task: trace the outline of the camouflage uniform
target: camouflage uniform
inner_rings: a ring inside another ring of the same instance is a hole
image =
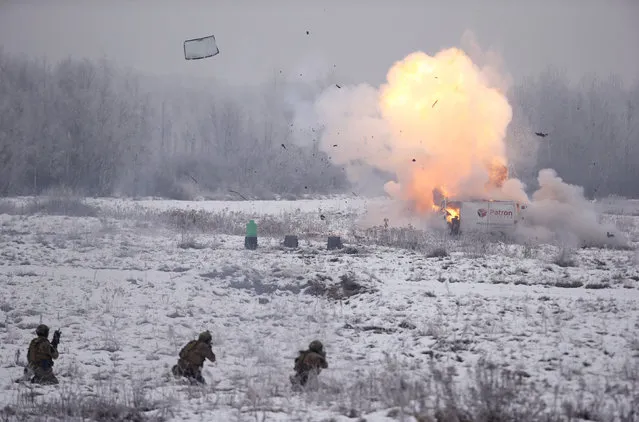
[[[25,369],[25,375],[30,371],[33,375],[31,379],[31,383],[48,384],[58,384],[59,382],[52,370],[54,362],[59,356],[57,349],[48,341],[49,328],[42,324],[36,330],[37,337],[33,339],[30,343],[27,354],[28,365]]]
[[[182,376],[195,381],[205,384],[206,383],[200,372],[206,359],[212,362],[216,362],[216,357],[212,350],[211,345],[212,337],[208,330],[199,335],[198,340],[193,340],[187,343],[182,349],[179,354],[179,359],[177,364],[173,366],[172,371],[173,375],[177,377]]]
[[[299,352],[299,356],[295,360],[294,370],[297,373],[289,378],[291,382],[295,387],[305,386],[310,379],[316,379],[322,369],[329,368],[326,359],[326,354],[323,348],[323,344],[319,340],[314,340],[309,345],[308,350]]]

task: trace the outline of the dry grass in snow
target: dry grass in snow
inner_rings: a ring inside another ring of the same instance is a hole
[[[510,420],[637,420],[632,410],[639,407],[639,275],[634,250],[569,249],[561,245],[524,245],[467,238],[458,239],[408,228],[355,229],[361,203],[342,207],[337,200],[300,204],[282,203],[283,212],[274,204],[254,215],[248,205],[217,204],[217,209],[176,212],[174,208],[124,204],[120,201],[90,200],[55,205],[11,202],[0,204],[0,331],[3,340],[0,344],[0,420],[36,419],[45,412],[54,420],[346,420],[479,421]],[[40,387],[12,382],[20,376],[29,339],[40,322],[62,329],[61,355],[54,368],[62,383],[57,387]],[[167,376],[180,348],[204,328],[212,331],[217,364],[205,363],[206,387],[188,386]],[[317,337],[325,342],[330,368],[322,373],[318,390],[292,394],[288,380],[296,352]],[[263,235],[258,251],[243,250],[244,223],[254,216]],[[636,247],[639,217],[608,215],[624,224]],[[324,237],[331,232],[342,235],[346,248],[327,252]],[[300,248],[291,251],[280,246],[284,234],[300,234]]]

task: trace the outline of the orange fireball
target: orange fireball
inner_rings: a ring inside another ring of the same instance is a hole
[[[391,182],[393,194],[414,204],[416,211],[421,212],[429,211],[438,206],[431,193],[436,189],[446,193],[445,197],[486,196],[491,189],[499,188],[508,177],[505,155],[504,137],[512,115],[512,110],[505,96],[495,88],[491,87],[481,71],[464,52],[452,47],[433,56],[420,52],[412,54],[394,65],[387,74],[387,83],[380,88],[380,108],[383,119],[387,122],[392,140],[392,150],[401,156],[408,155],[404,163],[396,166],[397,184]],[[456,212],[452,210],[448,213],[452,215]]]

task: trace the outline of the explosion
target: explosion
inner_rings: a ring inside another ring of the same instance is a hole
[[[393,197],[411,203],[414,210],[419,213],[429,212],[438,204],[432,194],[436,189],[450,197],[484,197],[500,187],[508,175],[504,141],[506,130],[512,116],[512,110],[505,96],[488,83],[488,79],[462,50],[451,48],[432,56],[419,51],[394,64],[387,74],[387,83],[376,90],[364,85],[327,91],[317,103],[319,118],[325,125],[322,141],[323,146],[339,145],[339,151],[332,151],[331,158],[335,163],[344,165],[352,180],[361,174],[362,162],[393,174],[397,180],[386,183],[385,190]]]
[[[518,230],[528,238],[547,239],[560,235],[584,243],[597,244],[624,243],[623,238],[615,228],[597,223],[593,207],[578,189],[565,183],[551,170],[540,170],[539,189],[529,200],[522,182],[509,176],[505,137],[512,117],[512,110],[505,95],[496,85],[496,74],[492,69],[478,67],[461,49],[449,48],[431,56],[421,52],[416,52],[395,63],[387,73],[387,82],[377,89],[367,84],[333,87],[323,92],[312,105],[295,104],[297,128],[308,127],[310,131],[298,133],[300,141],[313,139],[320,132],[319,148],[328,154],[333,164],[344,168],[351,183],[361,187],[379,183],[390,196],[409,206],[412,214],[421,216],[435,211],[444,213],[449,223],[459,216],[459,201],[476,199],[511,200],[528,205],[525,229],[520,223]]]

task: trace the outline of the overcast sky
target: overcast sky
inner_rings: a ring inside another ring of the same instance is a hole
[[[501,54],[507,69],[516,80],[539,72],[550,65],[564,69],[571,79],[593,72],[606,76],[612,72],[618,73],[627,82],[639,80],[639,0],[267,0],[0,0],[0,43],[5,51],[26,53],[35,56],[46,55],[54,60],[66,57],[109,58],[123,65],[158,74],[177,73],[198,76],[212,75],[231,84],[252,84],[273,76],[273,70],[292,71],[295,67],[317,62],[333,65],[340,76],[349,82],[381,83],[393,62],[416,50],[433,54],[443,47],[458,46],[465,30],[471,30],[483,49],[491,49]],[[212,59],[190,62],[184,61],[182,45],[184,39],[209,35],[216,36],[221,53]]]

